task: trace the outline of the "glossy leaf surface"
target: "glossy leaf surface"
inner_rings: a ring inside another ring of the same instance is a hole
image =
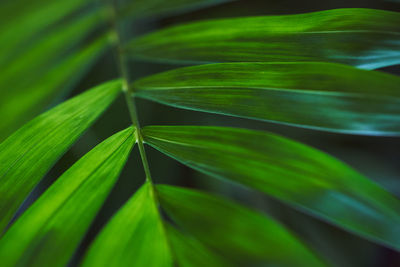
[[[215,177],[225,178],[259,190],[299,209],[373,241],[387,245],[400,251],[400,201],[389,193],[377,185],[343,163],[319,151],[282,137],[270,133],[231,128],[213,127],[165,126],[144,127],[143,135],[147,143],[164,153],[195,169]]]
[[[172,266],[172,258],[158,209],[155,202],[153,189],[149,183],[145,183],[135,194],[117,213],[99,234],[94,242],[91,246],[82,266],[122,266]]]
[[[210,20],[181,25],[170,28],[146,35],[132,41],[127,48],[127,52],[134,58],[147,60],[183,62],[225,62],[229,61],[250,62],[282,62],[305,61],[327,61],[347,64],[366,69],[373,69],[400,63],[400,31],[398,26],[400,22],[400,13],[379,10],[352,8],[323,11],[297,15],[252,17]]]
[[[169,214],[188,231],[182,232],[165,221],[160,216],[150,184],[146,182],[104,228],[92,245],[84,261],[82,266],[173,266],[173,261],[180,266],[239,266],[240,261],[250,262],[255,260],[262,261],[273,259],[280,264],[289,264],[295,261],[305,263],[309,266],[324,266],[321,262],[279,224],[272,220],[262,215],[224,200],[206,194],[168,186],[159,186],[161,206],[166,208]],[[282,249],[277,255],[275,251]],[[184,221],[190,217],[191,221]],[[216,242],[212,245],[211,239]]]
[[[197,191],[168,186],[158,186],[157,190],[159,193],[161,205],[174,220],[191,234],[226,257],[230,259],[238,266],[245,266],[251,262],[256,263],[267,262],[275,264],[279,266],[324,266],[324,264],[312,254],[309,250],[281,225],[276,221],[261,214],[219,197]]]
[[[0,258],[4,267],[19,266],[63,266],[67,264],[91,223],[117,179],[121,170],[125,163],[135,140],[132,127],[112,136],[97,146],[83,157],[61,176],[9,229],[0,241]]]
[[[382,73],[362,70],[338,64],[326,63],[225,63],[223,64],[212,64],[178,69],[144,78],[134,83],[136,90],[135,94],[140,97],[177,107],[262,120],[272,121],[299,126],[345,133],[379,135],[400,135],[400,78],[396,76]]]
[[[135,194],[105,227],[92,245],[83,263],[83,266],[108,266],[112,265],[125,266],[174,266],[173,261],[180,266],[212,266],[216,267],[229,266],[227,262],[218,255],[211,251],[197,240],[192,237],[180,232],[161,218],[156,204],[151,185],[147,183],[140,188]]]
[[[0,233],[2,232],[19,206],[28,194],[59,158],[77,139],[102,113],[113,101],[122,89],[121,81],[117,80],[103,84],[67,101],[44,113],[28,123],[21,128],[2,143],[0,145]]]

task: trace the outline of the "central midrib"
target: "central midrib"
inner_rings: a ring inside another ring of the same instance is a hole
[[[125,101],[127,105],[129,112],[130,118],[133,125],[136,129],[135,133],[136,141],[138,145],[142,163],[146,177],[146,181],[150,182],[152,184],[152,179],[150,170],[145,149],[139,121],[137,111],[134,94],[133,94],[131,86],[130,87],[131,82],[129,74],[129,70],[127,64],[127,59],[122,51],[123,47],[122,45],[120,31],[119,33],[117,22],[117,13],[116,15],[117,5],[116,0],[111,0],[112,2],[108,5],[110,17],[111,30],[114,35],[114,43],[117,54],[118,64],[119,69],[123,83],[123,87],[122,89],[125,97]]]

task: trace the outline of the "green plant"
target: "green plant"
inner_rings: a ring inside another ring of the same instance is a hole
[[[42,0],[27,2],[21,1],[1,3],[0,65],[4,68],[0,78],[1,95],[0,152],[0,249],[1,266],[63,266],[68,263],[115,183],[134,145],[138,145],[146,177],[144,184],[107,224],[88,249],[81,263],[85,266],[226,266],[270,263],[291,266],[325,266],[330,264],[277,220],[223,198],[199,191],[172,186],[154,184],[146,154],[145,143],[199,171],[218,178],[227,179],[265,193],[293,207],[359,236],[399,251],[400,247],[400,201],[380,186],[340,161],[320,151],[272,133],[234,128],[202,126],[140,126],[135,103],[137,97],[177,107],[280,123],[346,134],[400,136],[400,77],[371,70],[400,63],[400,13],[368,9],[338,9],[297,15],[252,17],[209,20],[175,26],[124,41],[118,24],[124,19],[166,15],[224,2],[215,0],[151,0],[122,3],[73,0],[57,1]],[[26,197],[55,163],[120,94],[124,95],[133,126],[117,133],[96,146],[63,174],[11,226],[7,226]],[[117,53],[121,77],[98,86],[51,109],[18,128],[39,113],[67,87],[71,87],[110,45]],[[128,62],[130,57],[141,60],[199,65],[179,68],[132,81]],[[93,35],[90,44],[82,48],[80,42],[102,24],[107,25]],[[165,209],[168,219],[159,212]]]

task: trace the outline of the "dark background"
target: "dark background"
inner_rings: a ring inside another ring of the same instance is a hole
[[[337,266],[400,266],[400,255],[391,250],[357,237],[286,206],[262,194],[231,183],[206,176],[188,168],[147,146],[147,149],[152,176],[156,183],[165,183],[202,189],[224,195],[246,204],[262,210],[277,218],[300,236],[314,249],[318,251]],[[177,109],[138,99],[137,103],[139,116],[142,126],[149,125],[210,125],[229,126],[271,131],[320,149],[346,162],[396,195],[400,198],[400,138],[372,137],[337,134],[313,130],[284,126],[278,124]],[[292,14],[346,7],[361,7],[400,11],[400,3],[382,1],[350,0],[302,0],[242,0],[170,17],[142,20],[121,25],[125,39],[168,26],[184,22],[212,18],[277,14]],[[57,164],[30,196],[22,208],[22,211],[61,174],[83,155],[96,145],[114,133],[129,126],[131,122],[122,96]],[[116,186],[95,221],[71,264],[76,263],[89,243],[104,224],[144,181],[144,174],[136,146]],[[75,95],[95,85],[119,76],[114,53],[110,51],[98,61],[90,72],[67,97]],[[177,67],[176,65],[164,65],[141,62],[130,62],[131,77],[137,78]],[[400,67],[391,67],[379,70],[400,75]]]

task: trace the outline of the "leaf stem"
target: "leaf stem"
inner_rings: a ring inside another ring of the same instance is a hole
[[[152,184],[152,179],[150,170],[144,145],[143,138],[141,133],[141,129],[138,117],[135,99],[131,94],[129,68],[128,69],[127,59],[122,51],[122,45],[121,36],[118,28],[117,21],[117,13],[116,15],[117,5],[116,0],[112,0],[109,6],[111,29],[113,33],[114,37],[114,44],[116,48],[117,52],[117,56],[119,69],[121,76],[123,80],[123,91],[125,96],[125,100],[129,111],[129,113],[133,126],[136,127],[135,135],[139,150],[144,170],[146,176],[146,180]]]

